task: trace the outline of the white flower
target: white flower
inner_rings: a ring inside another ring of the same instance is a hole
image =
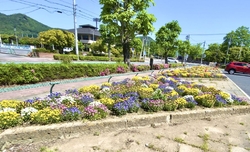
[[[59,98],[60,102],[58,103],[62,103],[63,101],[70,102],[72,105],[75,101],[74,98],[71,96],[62,96]]]
[[[232,95],[230,93],[226,93],[230,95],[231,96],[227,99],[226,100],[227,102],[232,103],[235,101],[232,99]]]
[[[38,111],[38,110],[32,107],[27,107],[21,110],[21,116],[27,115],[31,115],[29,114],[34,113]]]
[[[194,96],[192,95],[186,95],[182,97],[186,100],[190,99],[188,100],[191,101],[189,100],[193,101],[194,100]]]
[[[109,92],[110,90],[110,88],[108,87],[103,87],[102,90],[104,92]]]
[[[174,90],[174,88],[170,86],[166,86],[165,89],[173,91],[171,90]]]
[[[98,101],[94,101],[90,103],[89,102],[89,106],[97,106],[102,104],[102,103]]]
[[[15,112],[16,110],[17,109],[7,107],[7,108],[0,109],[0,112]]]

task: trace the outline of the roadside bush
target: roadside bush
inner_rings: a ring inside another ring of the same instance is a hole
[[[76,64],[78,63],[72,64],[45,64],[41,63],[43,64],[1,64],[0,69],[0,85],[26,84],[49,81],[60,79],[67,79],[83,77],[87,77],[100,76],[100,73],[106,69],[109,69],[110,74],[114,73],[118,73],[117,69],[119,68],[117,67],[123,68],[125,72],[126,71],[128,70],[128,66],[125,64]]]

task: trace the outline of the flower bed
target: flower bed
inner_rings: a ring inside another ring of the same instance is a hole
[[[164,75],[168,76],[183,77],[192,77],[209,78],[225,78],[227,77],[223,74],[222,74],[220,69],[214,67],[202,66],[193,66],[195,67],[187,68],[183,68],[177,69],[167,70],[161,73]]]
[[[110,115],[120,116],[129,113],[144,112],[173,111],[177,109],[202,107],[206,107],[210,108],[215,107],[225,107],[235,105],[247,105],[247,100],[217,89],[194,83],[175,77],[170,77],[160,74],[147,76],[142,77],[135,76],[131,79],[124,79],[123,81],[110,83],[104,83],[99,86],[95,85],[85,86],[77,90],[70,89],[65,91],[64,93],[56,92],[49,95],[44,98],[39,98],[37,97],[23,101],[11,100],[2,100],[0,103],[0,128],[4,129],[20,125],[26,125],[39,124],[43,125],[67,121],[86,120],[90,120],[92,121],[102,119]]]

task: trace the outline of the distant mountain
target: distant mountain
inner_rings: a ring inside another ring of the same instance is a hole
[[[23,34],[25,35],[30,34],[28,35],[33,34],[37,35],[39,32],[44,31],[51,29],[51,27],[45,25],[23,14],[17,14],[7,15],[0,13],[0,34],[13,34],[16,32],[16,34],[19,35]],[[14,30],[16,29],[16,31]]]
[[[151,38],[152,37],[147,36],[144,38],[146,39],[151,42],[152,41],[156,41]],[[141,38],[139,39],[143,40],[143,36],[139,36],[136,38]]]

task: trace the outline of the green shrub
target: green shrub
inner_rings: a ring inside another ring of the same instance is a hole
[[[114,73],[118,73],[117,68],[120,67],[124,68],[126,72],[128,70],[128,66],[125,64],[102,64],[104,63],[96,64],[81,64],[83,63],[65,64],[58,63],[50,64],[46,64],[42,63],[40,64],[1,64],[0,69],[0,85],[26,84],[55,80],[60,79],[67,79],[83,77],[87,77],[100,76],[101,72],[107,69],[109,69],[110,74]]]

